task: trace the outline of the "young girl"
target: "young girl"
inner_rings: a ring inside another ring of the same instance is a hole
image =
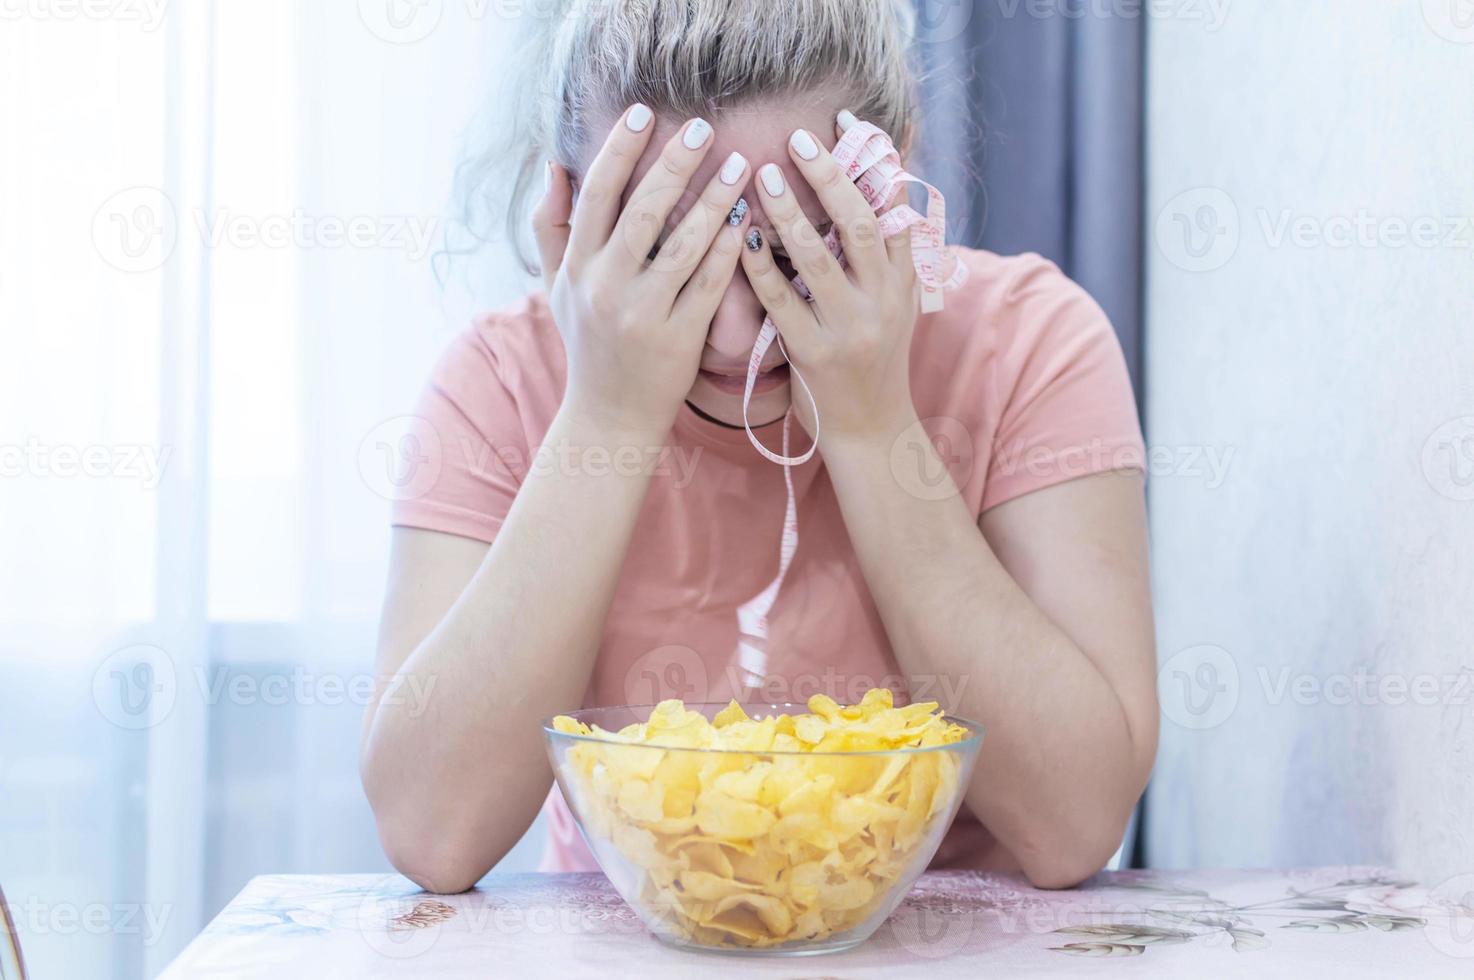
[[[907,46],[913,24],[908,0],[599,0],[560,5],[537,56],[527,150],[509,220],[516,230],[530,174],[545,169],[546,188],[532,218],[546,290],[479,320],[444,354],[419,408],[434,486],[397,506],[377,672],[435,681],[427,711],[386,695],[365,717],[361,770],[386,852],[401,872],[432,892],[467,889],[507,853],[546,804],[551,837],[545,869],[594,870],[552,782],[539,721],[569,708],[683,697],[686,701],[856,699],[871,685],[887,685],[984,723],[987,733],[963,808],[934,865],[1023,871],[1039,887],[1070,887],[1101,868],[1117,848],[1153,762],[1157,715],[1139,430],[1122,354],[1101,309],[1045,259],[956,249],[967,279],[924,314],[910,235],[883,235],[874,210],[828,152],[857,119],[879,126],[905,154],[918,125]],[[766,447],[796,458],[817,429],[817,452],[801,465],[775,465],[750,444],[743,418]],[[766,318],[779,330],[746,394],[749,356]],[[844,250],[841,265],[822,240],[833,227]]]

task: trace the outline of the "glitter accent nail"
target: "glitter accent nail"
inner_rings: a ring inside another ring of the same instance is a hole
[[[761,249],[763,241],[761,233],[758,228],[753,228],[749,232],[745,239],[746,247],[751,251],[756,252]]]
[[[736,226],[740,224],[747,214],[749,210],[749,206],[745,199],[740,197],[729,213],[728,220],[729,225]]]

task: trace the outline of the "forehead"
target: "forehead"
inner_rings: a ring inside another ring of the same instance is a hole
[[[834,100],[818,99],[805,103],[785,99],[781,105],[770,103],[721,109],[706,116],[714,131],[710,149],[667,223],[672,227],[696,200],[732,152],[741,153],[749,162],[748,184],[742,192],[751,207],[753,224],[765,229],[772,228],[752,184],[760,167],[771,162],[782,168],[788,187],[815,226],[828,220],[815,193],[793,163],[787,147],[790,136],[798,128],[808,129],[827,150],[835,145],[835,116],[845,106]],[[667,142],[678,133],[688,119],[668,114],[656,116],[656,127],[648,147],[637,164],[622,201],[626,203],[645,174],[656,164]]]

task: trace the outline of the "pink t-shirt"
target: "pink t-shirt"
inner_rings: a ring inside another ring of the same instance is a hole
[[[970,276],[963,286],[947,293],[944,311],[920,316],[911,350],[911,386],[915,407],[972,515],[1038,489],[1088,474],[1144,466],[1144,450],[1124,359],[1109,322],[1096,303],[1053,264],[1034,254],[1006,258],[979,250],[956,249]],[[756,596],[776,575],[786,498],[783,469],[759,456],[743,431],[709,423],[684,406],[664,447],[628,450],[619,458],[581,458],[573,465],[652,469],[653,475],[611,607],[585,705],[644,704],[671,697],[720,702],[739,693],[737,607]],[[483,316],[452,344],[438,365],[418,407],[421,450],[439,465],[433,485],[395,505],[393,523],[492,542],[529,467],[570,465],[568,456],[538,450],[560,404],[565,381],[565,350],[540,292],[506,310]],[[872,685],[907,691],[846,531],[821,454],[793,469],[801,544],[769,616],[768,682],[750,700],[803,702],[814,692],[853,702]],[[551,832],[544,870],[597,870],[555,786],[545,806]],[[994,843],[965,808],[933,864],[966,867]],[[901,443],[893,457],[897,480],[923,498],[946,485]],[[781,425],[756,430],[767,446],[779,449]],[[795,426],[796,451],[808,438]],[[909,693],[921,700],[936,694],[920,689]]]

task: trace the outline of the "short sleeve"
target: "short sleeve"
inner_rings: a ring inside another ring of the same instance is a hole
[[[528,446],[516,399],[498,373],[496,360],[480,333],[472,328],[456,339],[442,356],[420,398],[411,426],[424,475],[397,493],[392,512],[392,524],[454,534],[490,543],[495,538],[525,476]]]
[[[1002,408],[997,421],[981,509],[985,510],[1022,495],[1079,477],[1113,470],[1144,469],[1145,452],[1133,393],[1121,347],[1107,316],[1092,298],[1048,261],[1035,257],[1008,290],[1009,330],[995,365]]]

